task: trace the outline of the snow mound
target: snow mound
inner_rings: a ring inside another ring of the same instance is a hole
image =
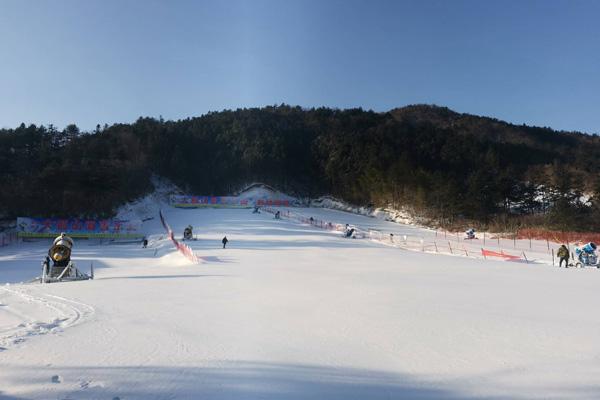
[[[122,205],[117,212],[117,218],[124,220],[140,220],[144,222],[152,219],[156,217],[160,209],[169,206],[169,196],[175,194],[182,194],[181,190],[169,180],[165,178],[155,176],[151,179],[155,190],[146,196],[132,202]]]
[[[233,195],[241,199],[255,200],[260,199],[285,200],[292,202],[298,202],[297,198],[290,196],[268,185],[260,183],[254,183],[245,187]]]

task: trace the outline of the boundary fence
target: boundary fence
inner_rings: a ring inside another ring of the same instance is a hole
[[[189,260],[195,264],[199,264],[200,260],[189,246],[183,243],[181,243],[174,238],[174,234],[163,215],[161,210],[159,210],[160,219],[163,226],[166,231],[169,238],[170,238],[177,250]]]
[[[515,235],[510,239],[501,234],[492,235],[483,232],[478,238],[471,240],[465,240],[464,236],[457,232],[437,231],[428,231],[422,235],[413,235],[375,229],[367,229],[352,225],[347,226],[355,229],[355,238],[365,238],[385,245],[407,250],[435,253],[479,259],[492,259],[528,263],[554,265],[555,261],[554,249],[555,243],[548,240],[537,240],[532,237],[525,239],[519,238]],[[309,217],[298,212],[284,209],[276,210],[265,206],[262,210],[273,215],[278,211],[281,218],[329,231],[345,232],[346,224]]]
[[[18,242],[18,236],[16,232],[0,232],[0,247],[4,247]]]

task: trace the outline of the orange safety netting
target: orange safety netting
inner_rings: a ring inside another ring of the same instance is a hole
[[[502,252],[504,251],[496,252],[498,251],[487,250],[482,248],[482,255],[485,257],[497,257],[512,260],[520,259],[522,257],[518,256],[512,255]]]
[[[189,246],[184,243],[181,243],[174,238],[174,233],[167,222],[163,215],[161,210],[159,210],[159,214],[161,222],[163,226],[167,232],[168,237],[170,238],[177,250],[181,253],[193,263],[200,263],[200,260]]]
[[[597,242],[596,243],[600,242],[600,233],[594,232],[574,232],[552,231],[541,229],[522,229],[518,231],[517,238],[520,239],[529,239],[546,240],[558,243]]]

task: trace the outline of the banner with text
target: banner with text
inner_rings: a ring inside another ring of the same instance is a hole
[[[218,207],[229,208],[246,208],[268,206],[292,206],[291,202],[287,199],[269,198],[249,198],[229,196],[202,196],[180,195],[173,195],[170,199],[171,206],[182,208]]]
[[[142,222],[138,221],[111,219],[73,219],[45,218],[37,218],[19,217],[17,220],[17,229],[19,237],[30,237],[34,238],[49,237],[55,237],[63,231],[71,237],[90,238],[131,238],[129,239],[141,238],[145,236],[141,229],[142,227]]]

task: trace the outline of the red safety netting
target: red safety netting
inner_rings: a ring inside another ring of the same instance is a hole
[[[496,251],[488,250],[482,248],[481,251],[483,256],[486,257],[497,257],[509,260],[513,260],[520,259],[522,257],[509,254],[506,253],[501,250],[500,252]]]
[[[193,263],[200,263],[200,259],[196,256],[191,248],[187,245],[178,241],[174,238],[174,234],[172,230],[166,221],[161,211],[159,211],[161,222],[167,233],[169,237],[175,246],[177,250],[181,253]]]
[[[517,239],[529,239],[546,240],[557,243],[578,243],[593,242],[597,243],[600,242],[600,233],[594,232],[573,232],[551,231],[543,229],[520,229],[517,234]]]

